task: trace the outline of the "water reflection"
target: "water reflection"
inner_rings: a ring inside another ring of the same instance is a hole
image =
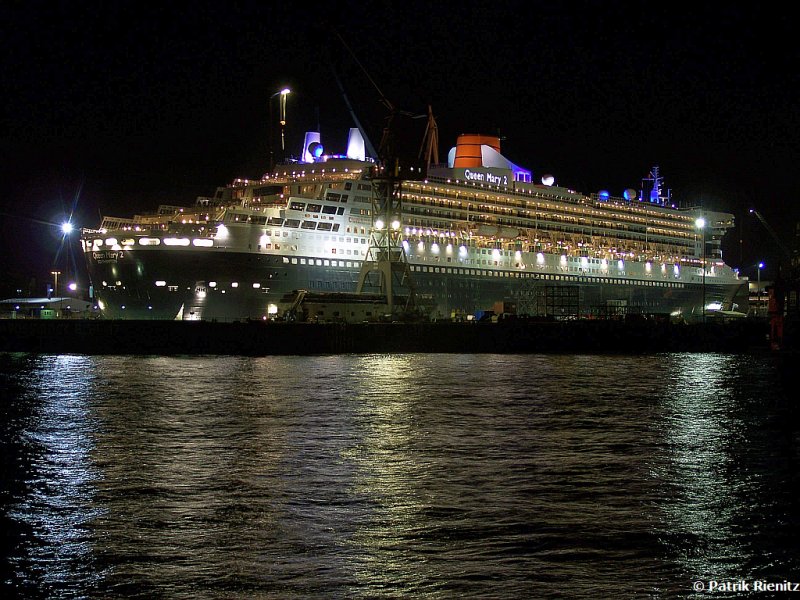
[[[754,546],[763,545],[763,537],[776,526],[765,524],[763,515],[773,510],[776,494],[765,488],[773,477],[784,477],[793,471],[781,466],[796,450],[796,423],[790,424],[789,445],[764,433],[773,427],[768,424],[786,409],[773,395],[763,393],[763,378],[769,381],[770,373],[747,370],[747,357],[709,354],[675,356],[672,365],[670,383],[666,388],[663,403],[665,413],[660,424],[667,444],[665,460],[655,474],[666,485],[660,505],[664,515],[662,541],[675,556],[687,585],[692,581],[755,579],[768,577],[770,573],[791,578],[792,573],[780,568],[787,558],[779,544],[771,549],[773,555],[767,563],[754,560]]]
[[[589,598],[593,597],[622,597],[685,597],[692,578],[790,577],[797,567],[798,499],[790,492],[798,482],[798,427],[761,401],[765,380],[749,377],[759,366],[731,356],[671,355],[640,357],[441,355],[290,357],[48,357],[7,359],[0,356],[0,383],[10,399],[3,428],[4,465],[12,465],[5,493],[13,588],[31,596],[180,598],[472,596]]]
[[[192,597],[198,589],[227,590],[233,581],[242,586],[253,582],[261,543],[268,542],[277,518],[263,507],[263,497],[282,497],[281,463],[288,445],[287,424],[276,425],[287,410],[274,386],[264,386],[253,360],[231,357],[199,360],[188,358],[122,357],[107,360],[103,369],[105,397],[97,408],[109,431],[101,440],[102,456],[97,459],[106,474],[99,495],[112,508],[96,525],[104,534],[101,556],[115,567],[104,583],[106,593],[126,594],[133,589],[144,595],[157,595],[168,588],[171,597]],[[146,377],[130,377],[130,372],[146,372]]]
[[[425,576],[422,561],[415,561],[420,570],[409,568],[409,554],[399,550],[412,541],[414,529],[423,522],[421,492],[429,465],[414,458],[413,443],[420,433],[415,417],[418,400],[428,400],[426,374],[413,367],[409,356],[380,355],[360,359],[353,368],[369,375],[361,379],[354,393],[360,429],[358,436],[360,442],[356,451],[350,453],[359,474],[354,486],[355,494],[369,499],[370,510],[354,533],[353,542],[357,557],[369,557],[353,565],[358,584],[354,589],[371,587],[382,577],[390,586],[413,587]]]
[[[743,564],[737,541],[730,526],[736,516],[736,505],[730,499],[741,482],[729,479],[731,458],[728,447],[740,441],[742,425],[734,417],[731,391],[725,387],[723,374],[733,366],[729,357],[708,355],[678,357],[673,364],[673,376],[665,400],[666,414],[663,426],[668,434],[669,454],[671,460],[663,479],[674,482],[677,494],[664,506],[672,537],[692,540],[679,559],[690,580],[716,578],[725,579],[741,576]]]
[[[568,588],[573,598],[591,590],[615,590],[619,584],[618,574],[604,566],[610,558],[645,565],[651,553],[642,546],[642,531],[648,526],[639,509],[631,511],[630,490],[641,491],[628,450],[641,442],[639,402],[628,402],[635,392],[653,393],[647,376],[622,391],[616,386],[619,370],[655,371],[659,368],[638,360],[631,366],[625,358],[486,356],[382,358],[372,369],[359,394],[363,445],[357,454],[359,492],[372,499],[374,507],[368,521],[362,524],[353,539],[359,556],[367,558],[358,570],[358,589],[447,597],[500,587],[510,597],[529,597],[533,580],[539,597],[550,597]],[[639,574],[629,577],[628,583],[645,589]]]
[[[77,598],[96,585],[103,575],[97,568],[94,558],[95,544],[91,524],[103,511],[95,504],[95,485],[100,476],[91,458],[98,427],[97,420],[87,406],[87,398],[92,396],[95,376],[93,359],[87,357],[73,356],[44,356],[35,360],[21,401],[29,411],[15,441],[28,453],[27,475],[23,488],[26,492],[11,501],[8,514],[26,533],[11,559],[15,574],[11,585],[21,589],[49,590],[57,596],[69,595]]]

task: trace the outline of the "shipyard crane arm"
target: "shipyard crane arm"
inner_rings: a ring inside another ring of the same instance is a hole
[[[773,228],[769,224],[761,214],[755,209],[751,208],[749,212],[755,215],[764,227],[770,234],[788,259],[792,259],[792,254],[788,247],[783,243]]]
[[[378,94],[380,103],[385,107],[388,113],[377,154],[377,158],[385,166],[395,168],[398,157],[395,146],[395,121],[397,116],[403,116],[415,119],[427,118],[428,114],[416,114],[408,111],[400,110],[388,99],[350,47],[339,33],[334,29],[333,33],[341,43]],[[341,82],[338,83],[341,89]]]
[[[331,66],[333,74],[348,110],[355,124],[362,136],[365,142],[367,153],[372,157],[379,157],[366,131],[357,116],[351,104],[336,70],[331,61]]]
[[[378,93],[380,101],[388,111],[387,122],[384,129],[376,157],[379,161],[385,164],[390,161],[392,152],[391,149],[391,133],[393,129],[393,123],[397,110],[379,88],[366,69],[338,31],[332,32],[339,40],[356,64],[364,74],[370,83]],[[339,82],[340,87],[341,89],[341,82]]]
[[[351,56],[356,64],[362,71],[369,81],[379,94],[381,103],[392,113],[395,109],[393,105],[383,93],[369,74],[366,69],[358,59],[356,55],[338,32],[339,31],[334,31],[334,33]]]
[[[426,168],[430,168],[432,164],[439,164],[438,147],[438,127],[430,105],[428,105],[428,120],[425,133],[422,144],[420,148],[419,157],[425,159]]]

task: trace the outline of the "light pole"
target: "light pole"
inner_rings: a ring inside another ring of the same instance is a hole
[[[58,297],[58,278],[61,273],[61,271],[53,270],[55,271],[51,271],[52,276],[53,274],[54,280],[54,285],[53,292],[56,297]]]
[[[757,265],[757,305],[756,309],[757,316],[761,316],[761,301],[760,299],[762,294],[761,289],[761,271],[764,266],[764,262],[759,262]]]
[[[705,232],[706,220],[701,216],[696,219],[695,226],[701,231],[702,237],[702,299],[702,320],[704,324],[706,320],[706,292],[705,288],[706,266],[706,253]]]
[[[281,142],[281,160],[285,160],[285,136],[286,114],[286,100],[288,95],[292,91],[288,88],[284,88],[270,96],[269,105],[269,135],[270,161],[269,170],[272,171],[274,167],[273,134],[272,113],[273,115],[272,105],[272,101],[276,96],[280,96],[279,103],[279,118]]]
[[[62,249],[66,245],[67,249],[66,264],[66,272],[65,277],[69,279],[69,262],[70,258],[69,237],[74,230],[74,226],[69,218],[61,223],[60,227],[62,234]],[[61,316],[61,310],[63,306],[63,297],[58,292],[58,276],[62,273],[59,271],[54,271],[55,285],[55,292],[59,298],[59,319]]]

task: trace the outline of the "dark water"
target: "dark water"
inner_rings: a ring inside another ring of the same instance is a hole
[[[800,581],[799,414],[783,392],[770,357],[693,354],[638,356],[383,355],[320,357],[106,357],[0,354],[2,494],[0,578],[4,597],[93,598],[470,598],[742,598],[749,594],[693,593],[695,581]]]

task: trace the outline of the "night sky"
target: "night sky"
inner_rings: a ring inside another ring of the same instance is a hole
[[[293,90],[288,102],[287,147],[297,155],[304,131],[320,128],[327,150],[343,152],[348,128],[354,126],[332,72],[337,70],[354,110],[377,146],[386,113],[377,89],[400,110],[422,115],[430,104],[438,120],[442,160],[459,133],[500,133],[504,156],[539,175],[553,173],[558,183],[587,193],[607,188],[614,196],[639,182],[658,163],[675,200],[735,213],[740,226],[725,239],[726,262],[755,278],[754,262],[767,261],[762,278],[772,277],[781,255],[778,245],[747,210],[756,206],[788,246],[800,215],[797,90],[800,63],[792,20],[771,3],[663,2],[338,2],[334,3],[202,2],[164,6],[143,2],[6,2],[0,6],[0,44],[2,48],[2,205],[0,209],[0,288],[5,296],[15,287],[41,295],[55,260],[61,269],[71,254],[81,266],[77,243],[59,252],[61,236],[53,225],[74,209],[78,226],[97,227],[102,213],[126,216],[165,203],[185,205],[238,177],[258,178],[269,166],[270,96],[286,85]],[[402,128],[410,145],[422,142],[424,119],[404,119]],[[333,31],[338,31],[379,89],[375,88]]]

